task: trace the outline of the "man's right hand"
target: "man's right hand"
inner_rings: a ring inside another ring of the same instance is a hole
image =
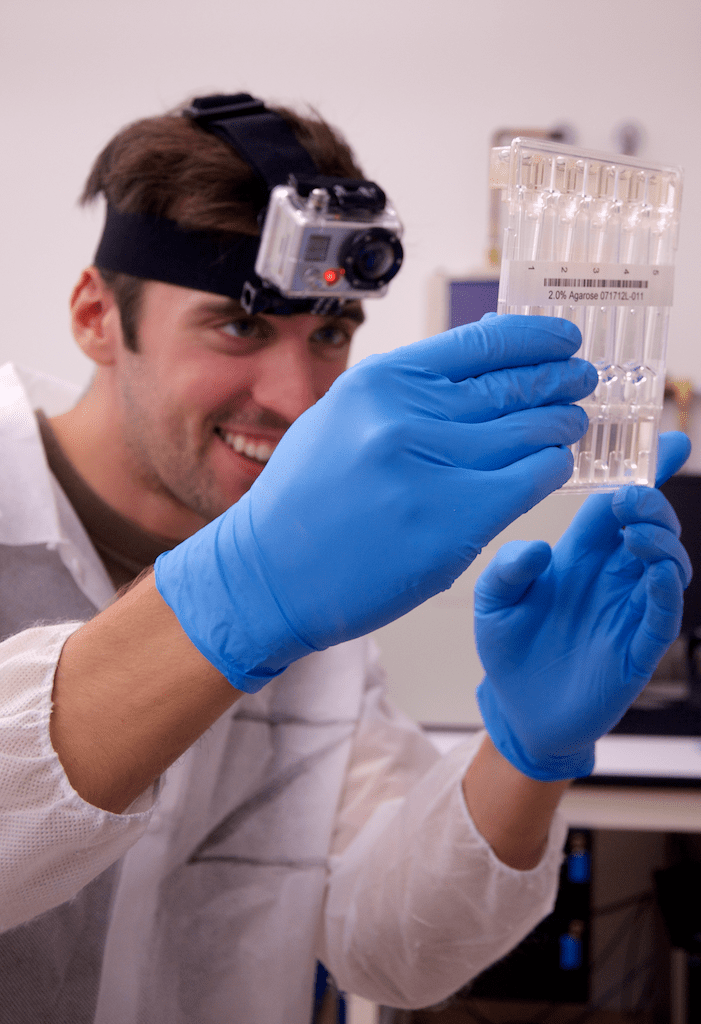
[[[596,387],[596,372],[589,363],[571,358],[582,340],[578,329],[568,321],[545,317],[489,315],[480,321],[383,355],[368,358],[345,372],[327,394],[292,425],[250,491],[223,515],[156,562],[156,586],[196,648],[240,690],[255,691],[299,657],[375,630],[452,585],[485,545],[515,519],[569,479],[573,463],[567,447],[586,433],[586,413],[573,404]]]

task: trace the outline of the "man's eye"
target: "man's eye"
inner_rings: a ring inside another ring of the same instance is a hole
[[[319,329],[312,334],[312,341],[328,349],[340,349],[348,345],[351,339],[350,334],[345,328],[335,325],[329,325]]]
[[[222,328],[223,332],[237,338],[254,338],[259,336],[261,331],[261,326],[259,321],[253,317],[241,317],[226,323]]]

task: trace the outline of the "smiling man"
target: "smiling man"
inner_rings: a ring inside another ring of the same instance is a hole
[[[51,422],[58,442],[82,477],[109,506],[160,537],[180,541],[224,511],[248,490],[289,425],[322,396],[346,367],[352,336],[364,317],[360,302],[352,297],[333,304],[332,315],[313,314],[311,300],[270,303],[276,309],[246,312],[239,301],[244,281],[257,280],[245,242],[257,243],[260,210],[268,196],[260,174],[230,145],[189,116],[166,116],[137,122],[118,134],[98,157],[84,190],[84,203],[103,195],[109,209],[95,265],[84,271],[71,298],[74,337],[97,368],[89,390],[75,408]],[[284,111],[285,125],[293,125],[320,175],[361,181],[363,176],[346,143],[323,122]],[[246,255],[229,275],[203,270],[201,253],[168,255],[168,238],[152,240],[154,217],[184,229],[180,237],[243,242]],[[290,173],[299,157],[294,152],[288,158]],[[124,272],[124,267],[141,271],[139,276]]]
[[[634,488],[589,502],[553,553],[540,543],[502,554],[480,579],[476,636],[488,674],[478,692],[488,732],[442,759],[418,729],[388,704],[371,632],[448,587],[501,529],[565,481],[573,467],[568,449],[588,428],[579,401],[597,385],[593,367],[573,357],[582,339],[573,324],[546,317],[493,317],[346,367],[351,339],[363,317],[349,255],[327,276],[336,298],[275,285],[256,274],[260,225],[275,182],[311,166],[311,209],[329,199],[377,203],[382,190],[364,180],[346,144],[326,124],[240,96],[202,98],[199,107],[137,122],[118,133],[99,156],[86,185],[85,200],[104,194],[108,214],[95,261],[82,274],[70,300],[74,335],[96,370],[86,393],[63,414],[47,419],[41,408],[57,384],[9,366],[0,371],[0,925],[0,995],[5,1019],[22,1024],[310,1024],[318,961],[342,988],[394,1007],[418,1007],[441,1001],[514,946],[553,906],[565,829],[556,807],[571,778],[591,772],[595,740],[621,716],[677,633],[689,568],[674,515],[660,492]],[[361,229],[369,290],[399,268],[397,238]],[[233,140],[200,113],[244,106]],[[689,451],[678,434],[664,441],[661,473],[672,473]]]

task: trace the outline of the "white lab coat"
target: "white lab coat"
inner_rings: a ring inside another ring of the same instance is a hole
[[[165,774],[158,795],[146,793],[124,814],[117,816],[88,805],[73,791],[49,742],[48,727],[53,672],[63,643],[75,624],[35,627],[0,644],[0,930],[7,930],[67,900],[117,860],[118,879],[110,910],[94,1021],[106,1024],[309,1024],[315,961],[320,957],[342,989],[397,1007],[426,1006],[443,999],[513,947],[553,906],[566,828],[560,817],[553,823],[547,851],[537,869],[520,873],[500,863],[472,824],[459,783],[475,747],[468,743],[442,759],[416,726],[386,703],[374,644],[366,637],[302,659],[256,695],[246,695]],[[0,545],[44,545],[56,551],[83,593],[99,606],[111,596],[111,585],[77,518],[46,466],[31,408],[42,404],[42,381],[8,367],[0,372]]]

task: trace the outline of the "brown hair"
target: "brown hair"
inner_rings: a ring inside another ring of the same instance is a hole
[[[182,113],[186,104],[166,114],[136,121],[119,131],[98,156],[87,179],[80,201],[85,205],[101,194],[117,211],[155,215],[174,220],[186,229],[257,235],[260,231],[257,217],[266,197],[259,178],[230,145],[203,129]],[[299,142],[309,151],[321,174],[354,178],[364,177],[348,145],[341,135],[313,111],[314,117],[302,116],[287,108],[270,106],[290,124]],[[98,267],[105,282],[114,293],[119,309],[126,345],[135,351],[142,279]]]

